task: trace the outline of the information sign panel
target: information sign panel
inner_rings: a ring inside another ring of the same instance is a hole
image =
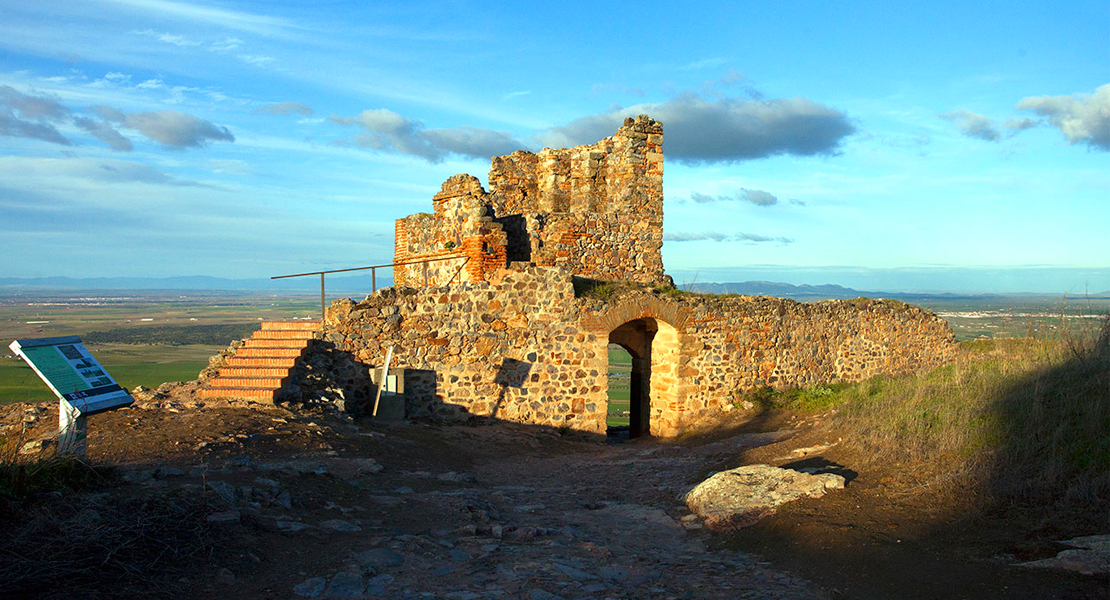
[[[77,336],[56,337],[18,340],[12,342],[9,347],[27,362],[59,398],[69,404],[79,417],[108,410],[132,403],[134,399],[117,383],[88,351]]]

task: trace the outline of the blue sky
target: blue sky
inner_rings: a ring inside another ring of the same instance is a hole
[[[662,121],[665,129],[665,265],[679,283],[755,279],[904,291],[1102,291],[1110,288],[1110,9],[1105,2],[1045,3],[763,3],[552,3],[182,2],[167,0],[92,0],[50,3],[0,0],[0,240],[5,248],[0,277],[210,275],[241,278],[384,263],[392,258],[393,219],[430,209],[431,197],[449,175],[466,172],[485,180],[493,154],[593,142],[613,132],[624,116],[645,112]]]

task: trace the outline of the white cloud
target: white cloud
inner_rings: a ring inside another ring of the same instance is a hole
[[[695,192],[690,195],[690,201],[701,204],[707,203],[728,202],[746,202],[760,206],[771,206],[778,203],[778,198],[774,195],[763,190],[741,188],[737,194],[712,196],[705,194]]]
[[[966,136],[993,142],[1001,141],[1002,137],[994,121],[988,117],[960,108],[955,111],[937,115],[956,124],[957,128]]]
[[[780,99],[748,99],[724,98],[709,100],[689,92],[663,103],[638,105],[580,118],[564,126],[550,129],[536,136],[541,146],[567,147],[593,142],[613,134],[626,117],[644,113],[664,123],[667,157],[686,163],[735,162],[785,154],[804,156],[835,154],[845,138],[857,130],[846,114],[804,98]]]
[[[0,136],[19,137],[37,139],[62,145],[72,145],[71,141],[64,136],[52,125],[42,122],[29,121],[18,118],[11,110],[0,108]]]
[[[522,148],[524,144],[514,139],[510,133],[466,126],[443,129],[426,129],[423,123],[417,120],[405,117],[387,109],[368,109],[354,117],[331,116],[330,121],[345,126],[355,126],[363,130],[351,141],[355,146],[420,157],[430,162],[440,162],[449,154],[482,159],[509,153]]]
[[[189,147],[199,148],[205,146],[211,141],[225,141],[232,142],[236,139],[227,128],[216,125],[208,121],[180,111],[166,110],[125,114],[119,111],[104,110],[101,114],[105,119],[117,122],[124,127],[137,130],[145,136],[162,144],[168,148],[181,149]]]
[[[243,40],[229,37],[219,42],[215,42],[210,45],[210,49],[214,51],[225,52],[236,49],[243,45]]]
[[[691,70],[699,70],[719,67],[728,61],[722,57],[712,57],[688,63],[679,67],[680,70],[690,71]]]
[[[238,58],[244,62],[251,65],[260,67],[268,65],[276,61],[273,57],[261,55],[238,54]]]
[[[77,182],[83,181],[110,184],[137,183],[154,185],[211,187],[198,182],[179,179],[151,165],[131,161],[88,158],[34,158],[6,157],[0,159],[0,172],[6,181],[34,186],[36,182],[50,181],[52,186],[76,189],[81,187]]]
[[[1008,118],[1004,124],[1006,128],[1016,132],[1026,130],[1041,124],[1041,121],[1037,119],[1027,118],[1018,119],[1012,118]]]
[[[141,35],[153,38],[168,44],[180,47],[185,47],[200,46],[201,42],[189,39],[185,36],[173,34],[166,32],[158,32],[150,29],[131,32],[137,35]]]
[[[314,112],[312,108],[300,102],[280,102],[261,106],[253,110],[251,114],[289,115],[294,113],[306,116],[312,116]]]
[[[1083,143],[1093,148],[1110,151],[1110,83],[1097,88],[1093,94],[1078,94],[1071,96],[1051,96],[1029,97],[1020,100],[1017,105],[1017,109],[1031,111],[1047,119],[1050,124],[1060,130],[1071,144]]]
[[[120,151],[129,151],[133,150],[133,143],[121,134],[109,124],[104,121],[98,121],[83,117],[74,117],[74,124],[109,145],[113,150]]]
[[[210,159],[205,163],[212,172],[219,174],[250,175],[257,174],[252,165],[245,161],[233,159]]]
[[[59,119],[65,117],[69,111],[58,99],[43,95],[33,95],[22,93],[8,85],[1,85],[0,90],[0,106],[6,106],[18,113],[21,118],[28,119]]]
[[[275,35],[294,27],[293,23],[280,18],[169,0],[97,0],[103,4],[113,4],[163,16],[179,21],[188,21],[263,34]]]
[[[785,237],[773,237],[741,232],[730,234],[715,232],[706,232],[694,233],[674,232],[668,233],[664,232],[664,241],[679,242],[709,241],[718,242],[770,243],[778,243],[782,245],[787,245],[793,243],[793,239]]]
[[[36,139],[62,145],[72,145],[71,141],[59,132],[51,122],[59,122],[69,117],[69,109],[60,103],[57,99],[43,95],[32,95],[23,93],[7,85],[0,85],[0,135]]]

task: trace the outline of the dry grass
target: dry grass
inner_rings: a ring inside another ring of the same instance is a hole
[[[755,391],[745,397],[777,410],[832,412],[821,426],[843,439],[842,447],[861,461],[860,467],[894,464],[923,473],[926,486],[944,487],[972,497],[983,506],[1045,508],[1061,511],[1086,511],[1090,520],[1105,520],[1110,499],[1110,320],[1104,320],[1099,330],[1061,339],[1026,338],[962,343],[955,365],[912,376],[878,377],[858,384],[826,386],[789,392]]]
[[[26,598],[177,597],[173,580],[184,575],[196,576],[198,567],[203,568],[213,544],[204,517],[204,505],[199,499],[158,496],[99,503],[80,498],[39,503],[21,510],[17,521],[0,524],[0,598]]]
[[[111,467],[56,454],[56,443],[36,454],[22,455],[18,452],[29,439],[27,428],[14,428],[0,438],[0,598],[64,598],[177,597],[174,580],[205,566],[213,544],[205,516],[207,508],[199,494],[194,497],[140,494],[115,498],[98,491],[118,488]]]

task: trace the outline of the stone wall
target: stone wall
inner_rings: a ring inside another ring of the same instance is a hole
[[[571,277],[563,270],[517,264],[479,283],[436,287],[381,289],[361,303],[343,299],[332,304],[325,319],[324,340],[365,365],[380,365],[390,344],[394,347],[394,365],[412,370],[411,379],[406,378],[406,411],[409,417],[459,418],[469,415],[493,416],[507,420],[603,432],[606,406],[594,399],[604,396],[603,384],[608,354],[599,350],[597,338],[579,331]]]
[[[626,323],[644,320],[665,323],[676,337],[677,359],[657,373],[656,356],[652,355],[651,433],[673,435],[730,400],[733,393],[765,386],[783,389],[841,381],[856,382],[881,374],[899,374],[946,364],[955,358],[955,338],[947,324],[930,311],[894,300],[855,299],[805,303],[770,297],[665,294],[643,290],[628,290],[608,300],[581,300],[582,329],[598,334],[613,331]],[[658,341],[658,333],[652,352],[673,352]]]
[[[460,262],[445,261],[425,282],[425,266],[411,266],[396,269],[395,280],[401,286],[445,285],[452,279],[449,265],[468,260],[464,281],[477,282],[493,271],[515,261],[566,268],[575,275],[604,280],[627,280],[646,284],[670,284],[662,266],[663,176],[662,125],[644,115],[627,121],[614,135],[594,144],[562,149],[544,149],[539,154],[520,151],[493,159],[488,194],[472,175],[453,175],[433,199],[434,215],[416,214],[396,221],[395,263],[457,255]]]
[[[444,182],[439,193],[433,199],[434,214],[421,213],[396,220],[394,263],[413,263],[394,268],[394,284],[412,286],[438,286],[456,282],[482,281],[488,272],[506,267],[506,236],[502,226],[494,221],[486,200],[486,193],[477,179],[468,175],[456,175]]]
[[[519,265],[491,274],[486,281],[435,288],[386,288],[358,304],[348,300],[333,303],[325,323],[325,340],[365,364],[381,364],[387,346],[394,345],[395,366],[413,369],[414,377],[424,377],[423,391],[408,395],[408,415],[444,418],[479,415],[599,433],[606,429],[608,344],[612,341],[628,347],[651,373],[642,384],[650,393],[647,417],[652,435],[673,436],[732,399],[732,393],[765,385],[784,388],[839,381],[856,381],[879,374],[903,373],[943,364],[954,358],[955,341],[947,325],[929,311],[890,300],[829,301],[809,304],[764,297],[727,297],[658,293],[645,288],[628,289],[604,300],[575,297],[571,274],[566,269]]]
[[[927,311],[898,302],[863,299],[806,304],[765,297],[718,297],[676,293],[664,273],[661,254],[663,228],[663,137],[661,124],[644,115],[626,121],[613,136],[589,145],[531,153],[520,151],[492,160],[488,194],[475,177],[459,174],[448,179],[433,200],[434,214],[409,216],[396,222],[395,262],[447,258],[441,261],[396,267],[394,288],[381,289],[362,302],[339,301],[327,312],[323,342],[330,351],[367,365],[380,365],[388,346],[395,347],[395,365],[409,370],[405,383],[408,416],[448,418],[477,415],[597,433],[605,432],[609,342],[618,343],[634,354],[632,390],[643,390],[633,412],[636,431],[672,436],[732,399],[735,392],[766,385],[782,388],[838,381],[856,381],[882,373],[901,373],[942,364],[954,358],[954,337],[945,323]],[[608,297],[576,297],[572,277],[626,283]]]
[[[649,284],[670,283],[664,274],[661,254],[663,221],[663,131],[660,123],[642,115],[635,119],[629,118],[615,134],[594,144],[565,149],[545,149],[537,154],[521,151],[493,159],[489,176],[490,198],[494,212],[501,218],[517,215],[526,227],[528,246],[521,258],[542,266],[561,266],[579,276],[596,279],[634,281]]]

